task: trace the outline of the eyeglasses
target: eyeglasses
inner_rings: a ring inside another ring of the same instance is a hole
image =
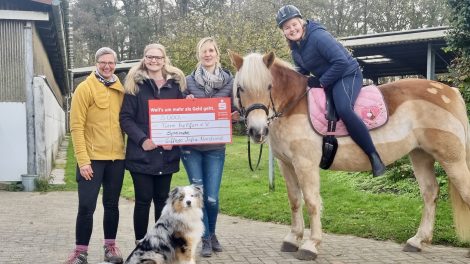
[[[146,55],[145,58],[146,60],[150,61],[154,60],[159,61],[163,60],[166,57],[162,56],[158,56]]]
[[[99,62],[97,63],[101,66],[99,67],[106,67],[104,66],[109,65],[111,67],[115,66],[116,63],[114,62]]]

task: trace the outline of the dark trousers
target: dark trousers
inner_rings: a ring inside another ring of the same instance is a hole
[[[368,130],[366,126],[359,116],[354,111],[354,104],[362,87],[363,76],[361,71],[358,69],[353,73],[343,77],[336,82],[330,89],[332,89],[333,99],[338,116],[342,119],[351,137],[362,150],[368,155],[376,151],[376,150]]]
[[[135,237],[137,241],[143,238],[147,232],[148,226],[150,207],[153,199],[155,210],[155,223],[159,218],[169,194],[172,176],[172,174],[154,175],[145,174],[133,172],[130,172],[133,180],[135,196],[134,216],[133,214]]]
[[[105,239],[115,239],[116,237],[119,219],[119,208],[118,210],[119,198],[123,182],[124,172],[124,160],[91,160],[91,166],[94,172],[92,179],[88,181],[81,176],[78,166],[76,172],[76,178],[78,185],[78,196],[79,202],[76,223],[76,245],[88,245],[91,237],[93,226],[93,216],[96,206],[98,195],[102,185],[103,189],[102,201],[104,209],[103,226]]]

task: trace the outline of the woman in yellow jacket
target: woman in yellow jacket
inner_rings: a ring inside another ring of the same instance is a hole
[[[103,47],[96,52],[96,71],[92,72],[76,89],[72,98],[70,118],[71,132],[77,164],[76,177],[78,185],[78,192],[79,202],[76,223],[76,247],[66,263],[71,264],[78,264],[87,263],[87,252],[93,226],[93,216],[96,206],[98,196],[101,186],[103,186],[103,195],[104,217],[103,221],[104,235],[104,260],[113,263],[122,263],[123,259],[115,243],[119,219],[119,213],[118,204],[124,176],[124,141],[119,122],[119,114],[124,95],[124,88],[114,72],[117,60],[116,54],[111,48]]]

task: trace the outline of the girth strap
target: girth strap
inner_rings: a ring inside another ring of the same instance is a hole
[[[333,121],[335,122],[339,120],[338,116],[336,112],[335,106],[332,93],[332,88],[328,88],[330,89],[324,89],[325,93],[326,105],[325,110],[326,108],[325,118],[329,121]]]

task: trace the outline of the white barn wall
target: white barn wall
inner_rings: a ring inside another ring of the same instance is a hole
[[[48,177],[53,167],[53,163],[59,148],[61,142],[65,134],[65,113],[48,84],[42,77],[35,77],[33,83],[34,90],[35,122],[36,150],[37,172],[38,176]]]
[[[21,181],[21,175],[27,173],[27,151],[26,128],[26,108],[25,103],[19,102],[0,102],[0,168],[2,168],[2,172],[0,174],[0,181]]]
[[[71,38],[68,1],[37,1],[33,4],[28,1],[0,1],[0,11],[6,11],[16,12],[17,17],[13,19],[0,19],[0,68],[0,135],[0,165],[2,169],[0,176],[0,182],[21,181],[21,175],[26,174],[48,177],[54,165],[54,160],[61,142],[66,132],[66,95],[69,91],[68,68],[73,68],[71,52]]]

